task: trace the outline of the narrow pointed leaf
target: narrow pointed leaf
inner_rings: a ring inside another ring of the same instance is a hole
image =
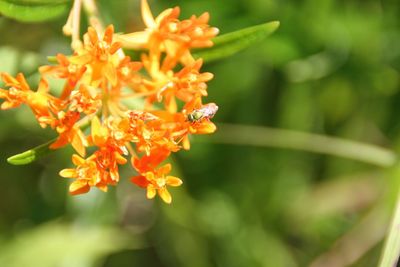
[[[25,165],[29,164],[33,162],[52,151],[49,147],[55,140],[52,140],[48,142],[34,148],[13,156],[9,157],[7,160],[7,162],[13,165]]]
[[[280,129],[258,126],[227,124],[218,123],[219,131],[212,135],[206,138],[207,142],[213,142],[223,144],[241,145],[261,147],[273,147],[299,150],[329,155],[342,157],[382,167],[393,167],[399,160],[397,154],[389,149],[370,144],[323,135],[298,131],[285,129]],[[196,140],[201,140],[201,137],[197,137]]]
[[[193,54],[195,58],[203,58],[206,63],[207,63],[225,58],[235,54],[241,51],[254,44],[263,40],[270,35],[279,27],[280,23],[277,21],[267,23],[258,25],[246,28],[219,36],[213,39],[214,45],[213,47],[204,49],[200,49],[194,52]]]
[[[396,165],[388,171],[387,177],[390,181],[388,185],[391,185],[385,193],[385,203],[387,207],[385,211],[393,210],[392,213],[392,217],[390,225],[387,225],[387,230],[384,245],[382,249],[380,261],[378,267],[393,267],[398,265],[400,254],[400,194],[399,190],[400,184],[400,165]]]
[[[69,3],[73,1],[71,0],[5,0],[8,2],[18,4],[39,4],[43,5],[44,4],[52,4]]]
[[[64,14],[68,11],[70,5],[70,1],[60,0],[51,1],[45,0],[0,0],[0,14],[7,17],[23,22],[40,22],[49,20],[54,19]]]

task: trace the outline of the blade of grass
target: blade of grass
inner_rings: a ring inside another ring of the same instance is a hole
[[[396,267],[400,254],[400,194],[399,192],[397,199],[394,215],[392,219],[391,225],[387,236],[379,265],[379,267]]]
[[[218,124],[219,130],[214,134],[204,139],[196,139],[205,142],[211,142],[225,144],[254,146],[261,147],[273,147],[307,151],[317,153],[337,156],[355,160],[383,167],[389,167],[394,165],[397,161],[397,156],[392,150],[369,144],[316,134],[297,131],[264,127],[226,124]]]

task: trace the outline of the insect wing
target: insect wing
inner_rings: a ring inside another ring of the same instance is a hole
[[[198,110],[203,113],[203,117],[209,118],[212,118],[216,113],[218,111],[218,107],[217,105],[213,103],[210,103],[203,106],[203,107]]]

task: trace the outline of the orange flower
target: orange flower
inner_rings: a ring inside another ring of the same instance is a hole
[[[178,142],[182,142],[183,148],[187,150],[190,149],[189,134],[210,134],[216,131],[216,126],[210,120],[214,115],[219,108],[213,103],[202,105],[200,98],[196,98],[186,104],[183,109],[182,113],[171,113],[164,111],[154,111],[153,113],[160,118],[162,118],[165,122],[164,126],[169,128],[168,129],[171,134],[172,138]],[[192,115],[196,114],[197,119],[191,121],[190,116],[194,116]]]
[[[92,129],[91,140],[93,144],[100,148],[94,154],[95,158],[98,165],[103,171],[108,172],[109,175],[105,175],[104,180],[107,181],[111,181],[111,183],[118,182],[119,180],[118,164],[124,164],[128,161],[122,156],[126,150],[124,144],[124,140],[116,140],[110,136],[110,131],[107,126],[102,125],[97,117],[93,117],[91,128]]]
[[[171,22],[176,22],[178,18],[180,11],[178,7],[168,9],[164,11],[155,19],[152,14],[149,6],[146,0],[141,0],[141,6],[142,18],[147,28],[144,31],[136,32],[118,36],[118,39],[122,44],[125,48],[141,49],[153,47],[154,43],[151,39],[157,39],[158,35],[162,35],[162,26],[168,25]],[[164,27],[168,31],[168,27]],[[161,40],[154,40],[159,42]]]
[[[44,75],[48,74],[52,74],[56,77],[62,79],[67,79],[62,93],[59,99],[66,99],[70,94],[82,77],[86,70],[86,66],[81,66],[71,63],[69,59],[63,54],[58,54],[56,57],[58,65],[54,66],[43,66],[38,69]]]
[[[156,18],[154,18],[148,5],[147,0],[142,0],[141,4],[143,20],[147,28],[145,31],[122,35],[118,37],[124,47],[137,49],[140,48],[146,48],[154,51],[156,56],[163,51],[167,52],[167,57],[164,63],[163,70],[170,69],[179,61],[185,64],[193,63],[193,59],[188,49],[192,48],[209,47],[213,45],[211,39],[218,34],[219,30],[216,28],[208,26],[209,16],[207,12],[198,17],[194,16],[187,20],[180,21],[178,19],[180,11],[179,7],[171,8],[164,11]]]
[[[92,121],[92,134],[90,138],[91,142],[98,147],[98,150],[85,160],[76,155],[72,158],[73,162],[77,167],[76,169],[66,169],[59,173],[62,177],[75,178],[78,180],[71,184],[70,191],[73,194],[79,194],[89,191],[90,187],[95,186],[104,191],[107,191],[107,185],[115,185],[119,180],[118,166],[127,163],[127,161],[122,155],[124,151],[124,147],[118,147],[110,136],[110,132],[107,127],[102,125],[96,116]]]
[[[92,87],[82,84],[77,90],[73,91],[70,95],[69,105],[69,110],[73,111],[77,111],[80,113],[84,113],[87,115],[89,115],[97,113],[102,105],[101,99],[102,95],[99,91]]]
[[[109,185],[116,185],[120,179],[119,168],[131,159],[131,164],[138,174],[132,178],[132,182],[147,189],[147,198],[154,198],[157,193],[166,203],[171,203],[172,199],[167,186],[178,186],[183,183],[179,178],[169,175],[172,168],[170,164],[161,165],[173,153],[190,147],[189,136],[193,134],[207,134],[215,131],[216,127],[211,121],[218,108],[214,103],[202,105],[202,98],[207,96],[207,82],[214,78],[211,73],[201,71],[202,59],[194,60],[189,49],[200,47],[207,47],[213,45],[211,39],[218,33],[218,29],[208,26],[209,17],[208,13],[182,21],[178,19],[180,11],[178,7],[166,10],[157,17],[153,17],[146,0],[142,0],[142,16],[147,28],[141,32],[117,36],[118,42],[114,42],[114,27],[110,24],[101,36],[92,26],[85,35],[83,44],[73,46],[75,50],[72,56],[56,55],[57,63],[53,66],[44,66],[39,69],[42,75],[37,91],[32,91],[22,74],[18,74],[15,78],[7,74],[1,75],[7,89],[0,89],[0,98],[4,100],[0,109],[13,108],[26,103],[31,109],[42,127],[49,125],[58,135],[57,140],[49,146],[54,149],[70,144],[80,156],[74,154],[71,159],[75,167],[65,169],[60,172],[61,177],[73,178],[69,191],[74,195],[88,192],[94,186],[106,192]],[[49,86],[44,77],[50,75],[66,82],[60,97],[51,96]],[[142,53],[140,62],[133,61],[121,50],[122,46],[148,49]],[[75,44],[80,44],[78,24],[74,24],[73,35]],[[85,159],[86,151],[94,151]],[[85,134],[86,127],[91,129]]]
[[[2,74],[2,79],[6,86],[11,88],[8,90],[0,89],[0,98],[7,100],[1,104],[1,109],[8,109],[17,107],[25,102],[29,106],[42,127],[45,127],[47,123],[51,122],[52,115],[50,109],[59,105],[60,105],[60,101],[54,97],[48,94],[49,89],[48,84],[45,79],[41,79],[37,92],[32,91],[26,81],[22,73],[19,73],[15,78],[5,73]]]
[[[172,170],[171,164],[166,164],[156,170],[147,172],[142,175],[133,177],[132,176],[131,181],[139,186],[147,189],[147,198],[152,199],[157,193],[161,197],[163,201],[169,204],[172,202],[172,198],[168,190],[167,191],[167,186],[171,186],[176,187],[181,185],[182,183],[181,179],[173,176],[166,176]]]
[[[131,163],[134,168],[140,173],[142,173],[150,171],[154,169],[162,162],[166,159],[167,159],[171,152],[170,150],[163,148],[156,148],[152,150],[151,150],[149,154],[145,155],[140,158],[133,156],[131,159]]]
[[[118,81],[124,85],[130,86],[134,88],[139,87],[140,84],[142,79],[140,75],[138,75],[138,71],[141,69],[143,64],[140,62],[135,61],[131,61],[130,57],[126,56],[120,61],[118,66],[117,69],[117,73]]]
[[[65,169],[60,172],[60,176],[67,178],[75,178],[76,180],[70,185],[69,192],[74,195],[78,194],[87,193],[90,189],[90,187],[95,186],[106,192],[107,188],[101,181],[101,174],[97,167],[96,163],[92,158],[84,159],[76,155],[72,155],[72,161],[77,167],[74,169]]]
[[[69,58],[70,62],[79,66],[87,66],[87,73],[91,74],[90,78],[88,82],[90,85],[97,86],[106,80],[114,86],[117,82],[117,77],[116,68],[119,63],[119,56],[115,53],[121,48],[121,44],[117,42],[113,42],[114,27],[111,25],[106,28],[102,41],[99,37],[95,29],[89,26],[88,32],[84,37],[84,47],[77,52],[77,54]]]
[[[81,130],[76,124],[80,116],[79,112],[71,111],[63,112],[65,111],[61,111],[57,113],[58,119],[56,120],[55,125],[56,129],[59,134],[58,139],[49,147],[52,149],[56,149],[64,146],[70,143],[75,150],[82,156],[85,156],[86,152],[85,148],[87,144],[86,138]]]
[[[196,98],[207,96],[207,82],[213,78],[212,74],[207,72],[205,73],[201,73],[199,72],[202,65],[202,60],[200,59],[189,65],[185,67],[180,71],[174,75],[170,81],[173,85],[168,87],[164,90],[160,90],[157,95],[160,100],[164,95],[165,99],[165,104],[166,108],[172,112],[175,112],[176,107],[171,108],[171,103],[175,103],[175,97],[185,102],[189,102]]]

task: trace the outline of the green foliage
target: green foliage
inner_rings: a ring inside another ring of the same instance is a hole
[[[39,5],[54,4],[69,3],[73,2],[70,0],[6,0],[9,2],[17,4],[35,5]]]
[[[386,233],[386,238],[384,246],[382,251],[380,260],[379,267],[389,267],[396,266],[399,260],[400,250],[400,227],[399,229],[400,221],[400,181],[400,167],[397,163],[397,165],[389,169],[387,173],[388,178],[392,181],[393,187],[389,189],[386,195],[386,201],[390,204],[391,218],[391,222],[389,227]]]
[[[278,21],[271,22],[254,26],[245,28],[225,34],[220,35],[214,38],[213,41],[214,45],[209,48],[198,49],[193,52],[193,56],[196,58],[202,58],[206,63],[210,63],[215,61],[222,60],[235,54],[264,40],[278,29],[279,25]],[[136,59],[140,59],[140,51],[136,51],[128,50],[127,54]]]
[[[7,162],[14,165],[24,165],[29,164],[37,160],[41,157],[51,152],[51,149],[48,147],[56,140],[52,140],[48,142],[26,151],[15,155],[8,158]]]
[[[215,136],[206,136],[192,140],[192,150],[177,155],[173,174],[184,178],[184,188],[171,189],[175,201],[169,206],[145,199],[145,193],[128,182],[134,173],[131,168],[121,169],[121,185],[105,194],[94,190],[87,196],[67,197],[69,180],[57,177],[60,169],[68,167],[72,151],[64,150],[26,166],[12,166],[6,162],[7,156],[15,154],[25,147],[33,147],[45,141],[28,110],[0,112],[0,175],[1,179],[0,196],[0,266],[76,266],[117,267],[146,266],[203,267],[226,266],[239,267],[258,266],[275,267],[298,266],[325,267],[336,261],[350,267],[377,267],[399,186],[399,174],[382,170],[394,163],[400,150],[400,51],[400,1],[350,1],[208,0],[149,1],[156,15],[165,7],[180,5],[183,19],[194,13],[210,11],[212,24],[226,33],[265,21],[281,21],[281,28],[263,41],[268,32],[261,31],[251,37],[253,45],[248,47],[248,38],[226,38],[232,33],[216,37],[226,41],[209,50],[197,51],[209,59],[204,71],[212,72],[215,77],[209,85],[207,102],[216,102],[220,108],[214,119],[219,130]],[[0,71],[32,73],[40,61],[59,52],[69,53],[69,40],[61,36],[61,28],[66,19],[66,9],[62,16],[45,26],[22,23],[2,17],[0,21]],[[116,32],[126,32],[141,28],[138,1],[117,1],[101,0],[100,12],[108,23],[115,21]],[[381,265],[393,264],[398,253],[398,229],[393,227]],[[71,3],[51,0],[23,1],[1,1],[24,7],[39,5],[57,7]],[[136,241],[137,234],[144,235],[148,243],[145,249],[129,250],[120,235]],[[223,128],[225,123],[262,126],[256,132],[247,128]],[[341,158],[343,149],[362,156],[358,161]],[[372,144],[362,150],[353,148],[354,143],[342,143],[343,139]],[[327,145],[319,143],[321,135],[333,137]],[[31,160],[31,151],[18,157],[23,162]],[[276,132],[269,139],[270,129],[282,128],[290,131]],[[45,224],[61,218],[72,223]],[[25,65],[26,55],[33,55],[34,60]],[[297,133],[317,133],[317,139]],[[68,262],[70,252],[74,254],[76,262]],[[34,85],[39,79],[32,74],[30,81]],[[233,139],[242,145],[226,144]],[[287,143],[283,138],[288,135],[293,137]],[[363,163],[366,158],[377,166]],[[107,237],[93,238],[103,232]],[[300,145],[304,151],[292,150]]]
[[[278,29],[279,25],[279,21],[277,21],[267,23],[242,29],[236,31],[221,35],[213,39],[214,44],[211,48],[207,48],[200,50],[194,52],[194,58],[203,58],[206,63],[208,63],[226,58],[235,54],[249,47],[258,43],[266,38]]]
[[[13,241],[1,245],[0,260],[0,266],[17,267],[23,266],[40,267],[53,267],[62,265],[67,266],[92,266],[105,256],[114,252],[128,247],[132,247],[132,241],[126,238],[122,232],[114,228],[102,226],[93,226],[88,229],[84,227],[65,224],[58,222],[52,222],[32,230],[20,233]]]
[[[23,22],[41,22],[55,19],[65,14],[68,10],[69,5],[69,1],[63,0],[57,0],[53,1],[49,0],[0,0],[0,14],[13,19]]]

